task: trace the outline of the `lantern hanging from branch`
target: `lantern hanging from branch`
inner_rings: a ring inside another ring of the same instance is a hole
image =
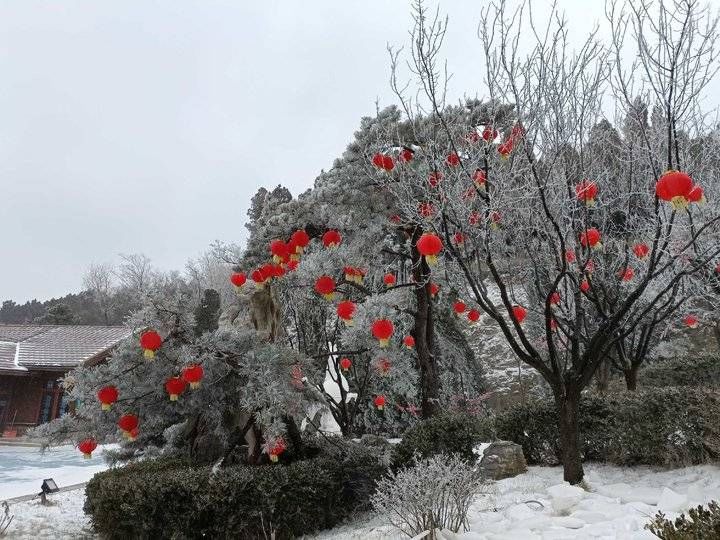
[[[467,317],[470,322],[471,323],[475,323],[480,320],[481,315],[479,311],[475,309],[472,309],[468,311]]]
[[[670,202],[674,210],[681,210],[687,207],[690,194],[694,186],[692,178],[684,172],[674,170],[670,170],[663,174],[658,181],[656,185],[656,196],[662,200]]]
[[[415,346],[415,338],[411,335],[406,335],[403,340],[404,346],[408,349],[413,349]]]
[[[598,190],[597,185],[593,182],[588,180],[584,180],[575,185],[575,191],[577,199],[584,202],[588,207],[594,206]]]
[[[625,282],[630,282],[634,277],[634,270],[629,267],[622,271],[620,275],[622,281]]]
[[[339,363],[340,367],[343,371],[347,371],[351,368],[352,364],[352,362],[349,358],[345,357],[341,359]]]
[[[295,249],[295,253],[302,254],[304,250],[309,244],[310,238],[306,231],[302,229],[298,229],[291,236],[291,242]]]
[[[440,290],[440,286],[438,284],[434,283],[430,283],[429,286],[431,297],[434,298],[436,297]]]
[[[687,198],[689,202],[701,204],[705,204],[706,200],[703,189],[699,186],[695,185],[688,194]]]
[[[601,236],[599,231],[595,228],[590,228],[580,234],[580,242],[583,247],[587,248],[596,249],[600,249],[602,246],[601,241]]]
[[[398,158],[400,162],[407,163],[413,160],[414,156],[414,152],[411,148],[404,147],[401,151]]]
[[[137,429],[139,424],[139,420],[137,416],[133,414],[125,414],[120,417],[118,421],[118,425],[121,430],[124,437],[131,441],[135,440],[137,433]]]
[[[432,233],[424,233],[418,240],[416,245],[419,253],[423,256],[429,265],[433,265],[437,264],[438,256],[443,247],[441,239],[436,235]]]
[[[590,290],[590,284],[588,280],[587,279],[583,279],[580,284],[579,288],[581,292],[586,293]]]
[[[379,342],[380,347],[387,347],[394,331],[394,326],[391,320],[385,319],[378,319],[373,322],[371,328],[372,334]]]
[[[353,317],[355,313],[356,309],[356,305],[353,301],[346,300],[339,303],[336,309],[338,317],[348,326],[353,326]]]
[[[527,315],[527,309],[522,306],[517,305],[512,307],[512,313],[515,320],[520,324],[523,322]]]
[[[101,388],[97,394],[98,399],[101,403],[101,410],[106,411],[111,410],[112,404],[116,402],[119,396],[118,389],[114,386],[110,385]]]
[[[143,349],[145,358],[152,361],[155,357],[155,353],[162,345],[163,341],[160,335],[155,330],[149,330],[142,333],[140,340],[140,344]]]
[[[325,299],[330,301],[334,299],[335,290],[336,284],[333,278],[327,275],[323,275],[318,278],[315,283],[315,290],[318,294],[322,295]]]
[[[182,371],[182,376],[183,380],[187,382],[192,390],[199,388],[204,375],[204,371],[202,366],[196,364],[192,364],[185,367]]]
[[[482,169],[478,168],[474,172],[472,177],[473,181],[477,188],[484,191],[486,182],[486,174]]]
[[[561,302],[561,297],[559,292],[555,291],[550,296],[550,304],[553,305],[559,305]]]
[[[460,158],[457,153],[453,152],[447,156],[446,161],[447,165],[450,167],[457,167],[460,163]]]
[[[97,447],[97,441],[93,438],[87,438],[82,440],[78,443],[77,447],[83,455],[84,459],[92,459],[92,453]]]
[[[686,315],[684,318],[684,322],[689,328],[694,329],[698,327],[699,325],[699,319],[695,316],[691,314],[690,315]]]
[[[650,249],[648,245],[644,243],[640,242],[641,243],[636,243],[633,247],[633,252],[638,259],[644,259],[648,256]]]
[[[240,290],[246,282],[247,278],[245,273],[241,272],[235,272],[230,275],[230,280],[234,287],[236,291]]]
[[[459,300],[454,303],[453,308],[454,311],[456,315],[459,315],[465,312],[466,308],[466,304]]]
[[[322,239],[323,245],[327,248],[333,248],[339,246],[342,240],[340,233],[336,230],[330,230],[323,234]]]
[[[443,175],[441,172],[435,171],[428,176],[428,183],[432,188],[436,188],[442,180],[443,179]]]
[[[270,242],[270,251],[272,255],[273,260],[276,264],[281,262],[285,262],[289,258],[290,254],[290,250],[288,244],[281,240],[277,239]]]
[[[277,463],[281,454],[286,450],[286,443],[282,437],[279,437],[272,442],[272,443],[268,445],[268,452],[269,458],[272,463]]]
[[[396,281],[394,274],[390,273],[384,274],[383,281],[386,286],[391,286],[395,285]]]
[[[165,384],[165,388],[169,396],[170,401],[177,401],[180,394],[181,394],[185,391],[187,384],[182,378],[178,377],[174,377],[167,379]]]
[[[381,411],[383,410],[386,403],[386,399],[384,395],[379,395],[374,398],[373,402],[376,408]]]

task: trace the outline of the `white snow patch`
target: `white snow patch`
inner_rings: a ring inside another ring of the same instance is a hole
[[[83,488],[75,490],[52,494],[48,497],[49,505],[45,506],[40,503],[39,499],[17,503],[10,506],[10,513],[14,518],[7,532],[7,539],[28,539],[97,538],[92,531],[89,517],[84,514],[83,507],[85,497]]]

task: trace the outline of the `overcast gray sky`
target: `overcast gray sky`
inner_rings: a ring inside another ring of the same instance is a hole
[[[373,114],[376,98],[383,106],[392,103],[386,43],[405,44],[410,23],[409,1],[399,0],[226,1],[68,1],[4,0],[0,5],[0,211],[2,215],[2,263],[0,267],[0,299],[44,299],[80,290],[83,270],[92,262],[113,261],[118,253],[145,252],[161,269],[182,269],[187,259],[201,253],[213,239],[242,242],[248,201],[258,187],[284,184],[296,195],[311,185],[317,173],[342,152],[363,115]],[[453,78],[454,95],[481,93],[482,73],[476,27],[483,1],[448,0],[440,6],[451,17],[446,50]],[[561,0],[579,40],[602,15],[602,1]]]

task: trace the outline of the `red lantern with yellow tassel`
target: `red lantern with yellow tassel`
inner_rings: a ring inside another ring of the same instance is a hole
[[[433,265],[437,264],[438,255],[442,250],[443,244],[440,238],[436,235],[432,233],[424,233],[418,240],[416,246],[420,254],[425,257],[426,260],[429,265]]]
[[[356,305],[353,301],[346,300],[339,303],[336,310],[339,318],[348,326],[353,326],[353,317],[356,310]]]
[[[202,366],[196,364],[192,364],[182,369],[182,376],[183,380],[187,382],[192,390],[199,388],[202,380],[204,376],[204,371]]]
[[[101,388],[97,394],[98,399],[101,403],[101,410],[106,411],[111,410],[112,404],[116,402],[119,396],[119,392],[115,386],[110,385]]]
[[[121,430],[124,437],[131,441],[135,440],[137,433],[137,429],[139,424],[139,420],[137,416],[133,414],[125,414],[120,417],[118,421],[118,425]]]
[[[373,402],[376,408],[381,411],[383,410],[386,403],[386,399],[384,395],[379,395],[374,398]]]
[[[387,347],[394,331],[394,326],[391,320],[385,319],[378,319],[373,322],[371,328],[372,335],[379,341],[380,347]]]
[[[315,283],[315,291],[323,296],[327,300],[333,300],[336,285],[335,281],[332,277],[325,275],[318,277]]]
[[[92,459],[92,452],[98,447],[96,440],[93,438],[87,438],[82,440],[77,444],[77,448],[82,452],[84,459]]]
[[[177,401],[179,396],[185,391],[187,384],[182,378],[178,377],[172,377],[167,380],[165,384],[165,388],[169,396],[170,401]]]
[[[140,344],[144,351],[144,357],[149,360],[153,360],[155,357],[155,353],[161,346],[163,341],[160,335],[155,330],[148,330],[143,333],[140,338]]]

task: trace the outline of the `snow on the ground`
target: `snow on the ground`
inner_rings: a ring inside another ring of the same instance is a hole
[[[50,504],[44,507],[38,499],[17,503],[10,506],[10,513],[14,518],[7,532],[7,539],[55,539],[78,538],[95,538],[96,536],[92,531],[89,518],[83,513],[84,495],[84,488],[53,494],[48,497]]]
[[[657,538],[643,528],[660,509],[671,519],[690,508],[714,500],[720,500],[720,467],[711,465],[696,466],[673,470],[655,470],[647,467],[625,468],[599,464],[585,464],[587,491],[561,482],[562,469],[558,467],[547,468],[533,467],[525,474],[491,484],[487,489],[488,494],[478,496],[470,511],[469,520],[470,531],[455,535],[445,534],[446,539],[483,540],[501,540],[622,539]],[[365,515],[354,522],[313,536],[316,540],[391,540],[407,538],[395,530],[383,516]]]
[[[98,446],[91,459],[84,459],[81,453],[72,445],[49,448],[42,453],[38,447],[0,446],[0,501],[15,497],[39,493],[43,480],[49,478],[54,479],[57,485],[61,487],[88,481],[96,473],[109,468],[102,456],[103,446]],[[104,448],[110,448],[109,444]]]

